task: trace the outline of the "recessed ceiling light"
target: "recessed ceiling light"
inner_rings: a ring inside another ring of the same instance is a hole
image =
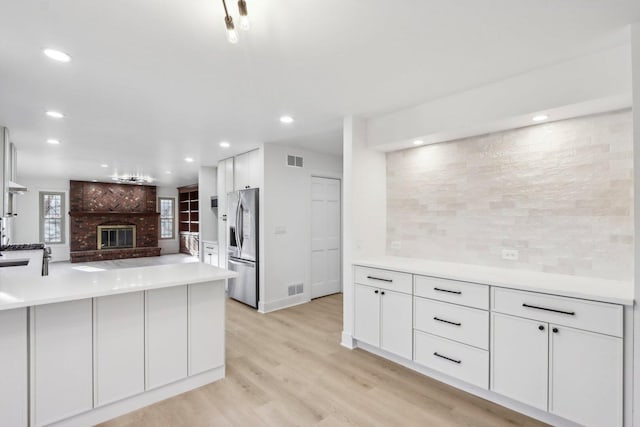
[[[285,124],[290,124],[294,122],[294,119],[290,116],[285,116],[287,115],[280,117],[280,122],[284,123]]]
[[[226,141],[223,141],[219,143],[220,147],[224,148],[228,148],[230,147],[230,143]]]
[[[53,118],[61,119],[59,118],[64,118],[65,116],[63,113],[55,111],[48,111],[47,110],[46,115]]]
[[[53,145],[57,145],[60,144],[60,141],[56,139],[47,139],[47,141],[46,142]]]
[[[108,166],[108,164],[101,164],[100,166],[103,168],[107,168]]]
[[[537,115],[533,117],[532,116],[532,121],[537,122],[543,121],[548,119],[549,117],[548,115],[542,114],[541,115]]]
[[[165,171],[165,174],[171,174],[173,173],[169,170]]]
[[[186,162],[190,162],[188,163],[194,162],[194,159],[190,157],[186,157],[184,160]]]
[[[420,145],[424,144],[424,141],[422,140],[414,140],[413,143],[415,145]]]
[[[61,62],[70,62],[71,60],[71,56],[63,52],[53,49],[48,48],[43,50],[43,53],[48,57],[54,60]]]
[[[93,179],[92,182],[94,182],[94,183],[98,181],[95,179]]]

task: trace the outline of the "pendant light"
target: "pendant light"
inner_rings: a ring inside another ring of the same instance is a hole
[[[233,18],[229,15],[227,10],[226,1],[222,0],[225,13],[225,23],[227,31],[227,38],[230,43],[235,44],[239,41],[237,32],[234,27]]]
[[[246,2],[245,0],[239,0],[238,2],[239,16],[239,27],[241,30],[248,31],[250,28],[250,23],[248,15],[247,7]]]

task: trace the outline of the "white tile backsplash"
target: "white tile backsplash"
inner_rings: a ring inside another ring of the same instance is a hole
[[[632,279],[633,220],[632,215],[632,117],[630,109],[615,112],[555,122],[400,151],[387,154],[387,251],[390,255],[623,280]],[[502,249],[518,249],[518,260],[503,260]]]

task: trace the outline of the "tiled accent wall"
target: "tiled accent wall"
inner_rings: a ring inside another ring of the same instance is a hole
[[[549,123],[390,153],[387,158],[387,254],[424,259],[631,281],[633,272],[632,163],[632,117],[630,109],[609,113]],[[510,261],[502,259],[502,249],[518,249],[520,260]]]

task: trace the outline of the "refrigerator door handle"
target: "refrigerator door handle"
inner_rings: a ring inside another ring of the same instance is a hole
[[[240,232],[238,235],[240,246],[240,252],[242,255],[242,249],[244,242],[244,206],[242,202],[242,199],[240,199],[239,207],[238,212],[239,210],[239,216]]]
[[[255,262],[243,260],[235,258],[229,258],[229,262],[233,264],[241,264],[248,265],[253,267],[255,266]]]
[[[236,242],[236,246],[238,249],[238,254],[241,255],[241,248],[240,241],[238,236],[241,231],[239,228],[239,212],[241,199],[239,193],[238,202],[236,208],[235,228],[236,228],[235,238]]]

